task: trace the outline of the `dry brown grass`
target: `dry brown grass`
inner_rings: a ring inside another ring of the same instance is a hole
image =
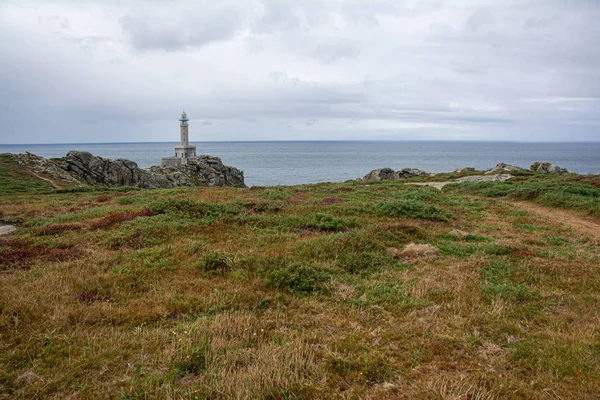
[[[496,399],[593,398],[600,388],[600,367],[596,363],[600,298],[597,274],[600,253],[594,233],[566,217],[553,221],[552,214],[515,213],[517,205],[476,198],[461,198],[461,204],[443,203],[459,217],[445,224],[407,218],[383,218],[356,211],[386,195],[386,185],[367,187],[350,184],[289,189],[298,203],[265,200],[261,188],[244,190],[216,188],[133,193],[125,198],[99,200],[99,192],[0,200],[1,215],[22,218],[23,225],[15,237],[0,243],[0,251],[31,251],[25,267],[0,272],[0,393],[8,393],[8,398],[233,398]],[[158,197],[176,197],[219,204],[229,202],[277,205],[277,212],[268,209],[252,214],[187,220],[175,214],[125,220],[111,216],[139,213]],[[262,270],[290,262],[309,266],[331,277],[320,292],[298,293],[266,287]],[[292,230],[318,212],[338,218],[357,218],[357,227],[329,235],[317,233],[300,239]],[[207,256],[216,253],[226,256],[229,267],[217,275],[199,267]],[[478,201],[485,212],[466,213],[463,205]],[[63,249],[74,257],[52,258],[46,253]],[[322,203],[334,193],[345,200],[332,206]],[[115,221],[93,230],[85,228],[105,218]],[[476,232],[486,240],[469,242],[467,232]],[[350,258],[356,272],[339,268]]]
[[[36,230],[35,234],[40,236],[49,235],[58,235],[63,233],[67,231],[78,231],[83,229],[84,225],[80,223],[64,223],[62,224],[55,224],[47,225],[43,227]]]
[[[404,246],[402,250],[395,248],[389,248],[386,250],[389,255],[397,259],[405,259],[428,258],[435,258],[439,253],[439,249],[429,244],[417,244],[411,242]]]

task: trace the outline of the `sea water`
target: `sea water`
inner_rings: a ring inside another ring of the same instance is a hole
[[[534,161],[549,161],[579,174],[600,174],[600,142],[582,143],[530,143],[508,142],[442,141],[272,141],[268,142],[196,142],[197,154],[206,154],[220,157],[224,164],[236,167],[244,171],[246,184],[250,186],[285,185],[326,182],[340,182],[361,177],[373,169],[387,167],[395,169],[416,168],[432,172],[448,172],[460,167],[474,167],[478,169],[488,169],[501,162],[528,168]],[[126,158],[137,162],[141,168],[159,164],[161,157],[174,155],[174,143],[155,143],[49,144],[23,145],[0,145],[0,152],[23,153],[27,151],[43,157],[61,157],[71,150],[82,150],[107,158]]]

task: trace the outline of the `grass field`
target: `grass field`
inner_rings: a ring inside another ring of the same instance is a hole
[[[450,185],[441,190],[395,182],[354,182],[283,187],[174,189],[146,191],[130,189],[63,192],[0,167],[0,178],[11,185],[0,194],[0,220],[19,225],[18,233],[0,238],[0,398],[210,399],[215,398],[299,399],[326,398],[394,399],[593,399],[600,393],[600,192],[598,177],[525,175],[508,182]]]

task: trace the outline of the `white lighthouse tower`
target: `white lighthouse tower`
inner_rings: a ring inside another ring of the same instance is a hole
[[[196,153],[196,146],[189,146],[189,128],[187,115],[185,111],[183,111],[179,120],[180,124],[180,145],[175,146],[175,157],[163,157],[161,160],[161,166],[165,166],[187,164],[188,160],[197,158]]]

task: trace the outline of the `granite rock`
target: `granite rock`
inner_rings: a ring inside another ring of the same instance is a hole
[[[222,186],[245,187],[243,172],[236,168],[223,165],[219,157],[201,156],[196,159],[189,160],[188,164],[165,167],[152,167],[148,169],[142,169],[133,161],[125,159],[111,159],[95,156],[88,152],[76,151],[71,151],[63,158],[54,160],[62,169],[80,178],[90,185],[99,186],[130,186],[148,189],[167,188],[182,186]]]
[[[484,172],[488,175],[493,174],[497,174],[503,171],[515,171],[524,170],[521,167],[508,164],[501,162],[500,162],[493,168],[489,169]]]
[[[404,179],[421,176],[428,176],[432,175],[431,173],[418,169],[406,168],[396,171],[390,168],[382,168],[373,170],[366,175],[361,179],[364,181],[395,180]]]
[[[558,175],[563,175],[569,173],[569,172],[566,168],[562,168],[556,165],[549,162],[536,162],[531,166],[531,170],[542,173],[546,173]]]

